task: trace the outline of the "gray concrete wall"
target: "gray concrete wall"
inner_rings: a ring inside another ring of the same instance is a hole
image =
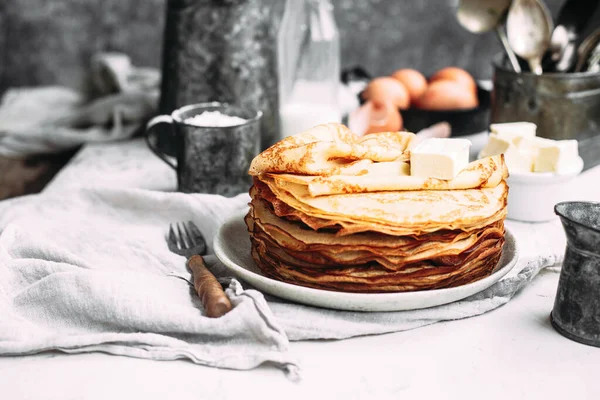
[[[0,0],[0,91],[12,86],[51,84],[82,86],[85,68],[92,53],[101,50],[123,51],[129,54],[137,65],[159,66],[160,60],[165,0]],[[375,74],[387,74],[398,68],[411,67],[419,69],[428,74],[446,65],[456,65],[466,68],[478,78],[491,77],[490,57],[501,50],[494,34],[474,35],[461,28],[454,16],[455,0],[332,0],[342,40],[342,66],[362,65]],[[276,25],[283,8],[284,0],[262,0],[273,8],[274,21]],[[557,11],[563,0],[546,0],[553,13]]]

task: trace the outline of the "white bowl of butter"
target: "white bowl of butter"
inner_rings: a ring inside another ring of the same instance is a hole
[[[583,161],[578,153],[578,145],[576,140],[551,140],[536,136],[536,125],[528,122],[516,122],[489,125],[491,133],[487,145],[479,154],[480,158],[503,153],[509,172],[507,182],[509,186],[508,205],[508,219],[527,222],[543,222],[555,218],[554,205],[559,202],[568,199],[567,183],[578,175],[583,170]]]

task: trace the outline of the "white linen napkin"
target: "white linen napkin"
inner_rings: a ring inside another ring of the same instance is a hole
[[[0,354],[28,354],[53,349],[69,352],[103,351],[108,353],[161,360],[185,358],[197,363],[225,368],[246,369],[268,362],[286,370],[292,378],[298,376],[298,366],[288,349],[288,340],[321,339],[340,339],[354,336],[406,330],[437,322],[471,317],[494,309],[509,301],[515,293],[526,285],[541,268],[558,264],[564,250],[564,235],[558,221],[539,225],[508,223],[521,248],[521,259],[512,272],[487,290],[452,304],[416,311],[371,313],[336,311],[301,305],[268,296],[251,289],[244,290],[234,279],[227,292],[236,308],[218,321],[204,317],[200,303],[185,281],[171,275],[189,276],[184,265],[184,258],[169,252],[164,238],[170,222],[192,220],[202,229],[212,253],[212,238],[220,224],[229,216],[245,207],[249,199],[245,194],[230,199],[213,195],[166,193],[136,189],[116,189],[98,188],[46,193],[0,202]],[[208,260],[216,276],[227,276],[226,268],[209,255]]]
[[[129,57],[120,53],[97,53],[91,59],[90,78],[94,85],[95,93],[91,100],[87,94],[66,87],[54,86],[15,88],[9,89],[3,96],[0,102],[0,155],[12,157],[24,157],[32,154],[53,153],[73,148],[85,143],[121,140],[131,137],[145,120],[149,118],[156,112],[159,95],[160,72],[154,69],[135,67],[131,64]]]
[[[71,353],[95,351],[161,360],[184,358],[205,365],[237,369],[249,369],[268,362],[283,368],[292,377],[297,375],[296,363],[288,351],[288,340],[259,291],[243,291],[236,281],[226,290],[235,308],[220,319],[204,318],[200,301],[187,282],[174,276],[190,277],[185,267],[185,258],[170,252],[165,241],[169,222],[194,220],[208,240],[225,217],[247,204],[246,194],[230,199],[209,195],[189,195],[138,190],[83,190],[71,193],[35,195],[0,203],[0,355],[28,354],[53,349]],[[208,256],[207,263],[214,264],[214,256]]]

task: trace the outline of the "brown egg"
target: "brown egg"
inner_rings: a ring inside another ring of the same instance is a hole
[[[391,76],[395,79],[402,83],[406,88],[409,94],[410,99],[411,103],[415,101],[421,97],[426,90],[428,85],[427,81],[424,75],[418,71],[414,69],[404,68],[406,69],[400,69],[394,72]]]
[[[416,107],[427,110],[445,110],[468,109],[476,108],[478,105],[478,100],[475,93],[470,89],[454,81],[446,80],[438,80],[429,84],[427,90],[415,104]]]
[[[370,101],[362,105],[367,109],[366,113],[368,113],[368,127],[365,132],[365,134],[371,133],[400,131],[402,129],[403,121],[400,113],[397,107],[390,103],[382,103]]]
[[[444,80],[448,80],[456,82],[467,88],[476,94],[477,92],[477,86],[475,81],[469,73],[463,69],[456,67],[447,67],[438,71],[430,77],[429,82],[431,83],[437,81]]]
[[[380,103],[390,103],[401,109],[407,109],[410,105],[410,97],[408,92],[404,85],[397,80],[391,77],[379,77],[372,80],[368,85],[362,95],[363,99],[374,101]]]

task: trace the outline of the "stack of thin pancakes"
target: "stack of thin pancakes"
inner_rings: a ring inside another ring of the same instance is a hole
[[[254,159],[249,172],[254,176],[249,213],[245,219],[250,234],[253,259],[264,274],[275,279],[303,286],[346,292],[391,292],[423,290],[459,286],[482,278],[492,273],[499,260],[504,240],[504,223],[508,190],[505,180],[508,175],[502,156],[489,157],[471,163],[452,180],[426,179],[410,175],[409,152],[416,142],[415,135],[407,132],[378,133],[359,137],[340,124],[319,125],[304,133],[280,141]]]

